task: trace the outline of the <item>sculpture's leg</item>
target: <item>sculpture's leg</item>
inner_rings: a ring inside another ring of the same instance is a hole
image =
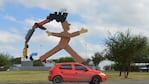
[[[72,49],[69,45],[65,47],[65,49],[75,60],[76,61],[80,63],[83,63],[85,61]]]
[[[40,61],[44,61],[49,57],[56,53],[57,52],[61,50],[62,49],[58,46],[55,47],[51,50],[46,53],[40,57]]]

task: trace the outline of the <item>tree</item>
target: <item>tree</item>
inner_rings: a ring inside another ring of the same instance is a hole
[[[147,44],[147,46],[143,49],[141,53],[136,55],[135,59],[134,57],[134,62],[139,63],[149,63],[149,44]]]
[[[10,56],[6,54],[0,53],[0,71],[2,70],[6,70],[10,67],[8,66],[11,66],[10,57],[9,59]]]
[[[59,63],[64,62],[74,62],[74,59],[71,57],[62,57],[59,59]]]
[[[121,72],[124,71],[125,77],[126,79],[128,76],[129,72],[131,63],[135,62],[134,61],[134,58],[138,55],[144,50],[145,46],[147,46],[147,38],[140,35],[130,35],[130,32],[128,31],[125,33],[121,32],[117,32],[114,36],[109,36],[107,40],[106,38],[106,47],[107,45],[106,54],[106,58],[109,58],[107,59],[114,61],[118,66],[120,71],[120,75],[121,77]]]
[[[38,60],[34,60],[33,62],[33,66],[43,66],[43,64]]]
[[[13,65],[14,64],[21,64],[21,57],[16,57],[18,58],[12,58],[11,60]]]
[[[102,54],[98,52],[97,51],[94,55],[93,57],[92,55],[92,60],[93,62],[96,67],[96,70],[98,65],[102,60],[103,62],[104,58]]]
[[[148,64],[148,65],[144,66],[147,68],[147,73],[149,71],[149,45],[148,43],[148,47],[147,45],[139,55],[138,53],[134,59],[134,63],[144,63]]]

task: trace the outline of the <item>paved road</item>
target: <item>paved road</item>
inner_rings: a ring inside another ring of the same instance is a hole
[[[122,80],[118,81],[108,81],[100,84],[149,84],[149,80]],[[0,84],[52,84],[52,82],[46,83],[48,82],[44,82],[32,83],[6,83],[2,82],[4,83],[1,82]],[[80,82],[71,83],[73,82],[69,83],[71,82],[66,82],[62,84],[90,84],[88,83],[82,82],[84,83]]]
[[[149,80],[121,80],[119,81],[108,81],[104,83],[101,84],[149,84]]]

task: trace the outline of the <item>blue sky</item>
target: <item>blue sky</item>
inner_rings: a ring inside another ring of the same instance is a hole
[[[24,38],[26,34],[28,29],[30,29],[35,22],[39,22],[44,19],[51,13],[58,11],[63,8],[67,9],[67,11],[69,14],[67,20],[71,23],[71,27],[70,32],[78,31],[79,30],[83,27],[88,29],[88,33],[82,34],[79,36],[71,39],[70,43],[69,43],[74,50],[82,57],[85,58],[89,58],[94,55],[95,52],[99,52],[103,51],[106,47],[104,43],[109,33],[113,34],[119,31],[125,32],[126,30],[130,29],[130,31],[134,34],[140,34],[149,37],[148,30],[149,32],[149,10],[148,12],[149,6],[149,1],[145,0],[93,0],[64,0],[66,1],[60,0],[0,0],[0,52],[8,53],[9,54],[15,57],[19,57],[22,56],[22,50],[24,46]],[[37,58],[51,49],[55,46],[56,46],[60,39],[52,36],[48,37],[45,32],[45,31],[37,29],[30,41],[29,44],[30,45],[29,49],[30,53],[37,52],[38,54]],[[43,26],[47,27],[48,30],[52,32],[61,32],[62,30],[60,23],[55,22],[57,21],[53,21]],[[69,56],[69,54],[63,50],[49,58],[57,58],[65,56]]]

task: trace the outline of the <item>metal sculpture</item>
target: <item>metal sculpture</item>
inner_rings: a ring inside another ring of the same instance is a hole
[[[69,44],[68,44],[71,38],[79,35],[88,31],[88,30],[83,28],[79,31],[78,31],[71,33],[68,32],[70,28],[70,25],[67,20],[66,21],[67,15],[69,13],[65,13],[59,12],[60,13],[55,12],[54,14],[50,14],[46,19],[38,23],[36,23],[31,27],[33,28],[29,30],[25,38],[25,46],[23,52],[24,57],[26,58],[28,57],[27,55],[28,51],[27,53],[28,49],[28,43],[36,28],[39,28],[43,30],[46,30],[46,28],[42,26],[45,24],[53,20],[56,20],[57,22],[61,22],[61,23],[63,30],[61,33],[56,33],[47,31],[45,32],[49,35],[47,36],[53,36],[60,37],[61,39],[57,46],[55,47],[51,50],[46,53],[40,57],[40,61],[46,61],[46,59],[54,54],[59,51],[63,49],[67,51],[75,60],[76,61],[80,63],[82,63],[85,61],[80,57],[82,56],[80,56],[71,48]]]

